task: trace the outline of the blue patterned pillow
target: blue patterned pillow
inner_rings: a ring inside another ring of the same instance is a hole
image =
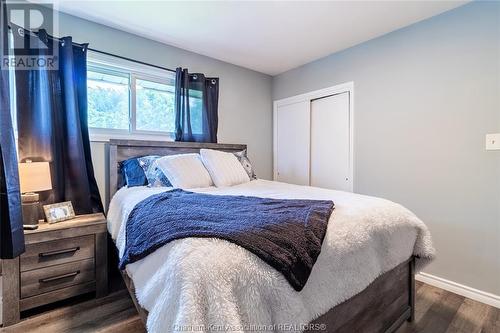
[[[232,153],[237,157],[237,158],[242,165],[248,175],[251,181],[257,179],[256,175],[249,159],[247,156],[247,151],[246,149],[239,152]]]
[[[157,165],[157,161],[161,156],[151,155],[149,156],[145,156],[137,158],[139,164],[144,171],[148,186],[151,187],[165,187],[163,186],[171,187],[172,185],[168,179],[163,172],[159,169]]]
[[[126,185],[130,187],[147,185],[147,179],[145,173],[141,167],[137,159],[136,158],[132,158],[121,162],[120,165],[122,171],[122,175],[124,180],[124,184],[120,184],[120,187]]]

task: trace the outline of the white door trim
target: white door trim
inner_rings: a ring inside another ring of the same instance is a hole
[[[322,89],[282,99],[273,102],[273,179],[277,180],[277,107],[292,104],[299,102],[307,101],[311,102],[312,100],[346,92],[349,92],[349,123],[350,127],[349,131],[350,135],[349,160],[349,176],[351,180],[350,192],[354,191],[354,111],[354,82],[349,82]]]

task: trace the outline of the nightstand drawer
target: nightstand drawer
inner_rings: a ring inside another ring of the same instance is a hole
[[[22,272],[34,269],[38,269],[49,266],[71,262],[94,257],[94,235],[88,235],[77,237],[57,240],[31,244],[26,245],[26,252],[20,256],[20,271]]]
[[[24,298],[75,285],[94,280],[95,279],[94,258],[83,260],[29,271],[21,273],[21,298]]]

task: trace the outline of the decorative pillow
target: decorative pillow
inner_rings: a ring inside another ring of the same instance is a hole
[[[163,172],[174,187],[186,189],[193,188],[202,188],[212,186],[213,184],[211,177],[201,160],[199,154],[191,153],[193,154],[181,154],[162,157],[157,160],[158,166]]]
[[[132,158],[121,162],[120,165],[125,184],[121,184],[122,186],[126,185],[129,187],[139,186],[143,186],[147,184],[146,176],[144,171],[141,167],[137,158]]]
[[[246,171],[235,155],[233,153],[229,153],[216,150],[206,149],[201,149],[200,153],[202,161],[211,176],[214,183],[217,187],[222,187],[235,185],[251,181]]]
[[[148,155],[150,156],[145,156],[137,158],[138,162],[142,169],[144,173],[147,180],[148,187],[171,187],[172,185],[169,180],[161,170],[158,166],[158,160],[161,156],[152,155]]]
[[[237,158],[242,165],[251,180],[257,179],[257,177],[255,173],[252,165],[248,157],[247,156],[247,149],[241,150],[243,151],[233,153]]]

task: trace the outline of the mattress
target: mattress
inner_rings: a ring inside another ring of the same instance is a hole
[[[282,275],[250,252],[236,245],[220,239],[194,238],[180,239],[167,244],[140,261],[127,265],[126,271],[134,283],[139,304],[149,312],[147,327],[149,332],[198,330],[202,331],[223,329],[237,332],[256,331],[301,331],[301,327],[366,288],[374,279],[405,261],[412,255],[418,256],[415,269],[420,270],[434,258],[434,250],[428,229],[414,214],[400,205],[387,200],[350,193],[262,180],[255,180],[247,183],[225,188],[210,187],[191,191],[216,195],[243,195],[281,199],[305,199],[334,200],[335,210],[331,216],[321,253],[303,290],[299,292],[295,291]],[[108,213],[108,229],[122,256],[125,245],[125,227],[128,215],[137,203],[150,196],[172,188],[133,187],[120,189],[112,199]]]

